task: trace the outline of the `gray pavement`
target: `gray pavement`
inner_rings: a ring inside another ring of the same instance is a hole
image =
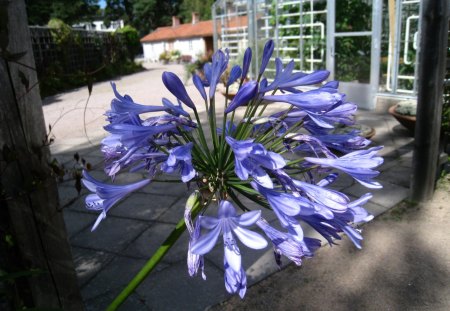
[[[111,211],[95,232],[90,231],[97,214],[84,209],[84,196],[88,193],[84,188],[79,196],[69,175],[59,186],[60,201],[64,209],[64,216],[81,289],[87,310],[103,310],[139,270],[183,215],[185,200],[190,193],[183,184],[171,185],[169,189],[166,184],[152,184],[122,201]],[[230,297],[224,287],[222,263],[223,250],[218,245],[206,258],[206,281],[188,276],[186,265],[187,237],[186,232],[172,249],[159,266],[124,304],[121,310],[202,310]],[[52,155],[68,169],[74,167],[73,155],[76,151],[93,166],[92,175],[101,180],[109,179],[103,172],[102,157],[99,146],[101,139],[107,135],[102,126],[106,124],[103,114],[108,108],[113,95],[108,82],[95,84],[87,106],[88,90],[84,88],[47,98],[42,102],[47,125],[52,123],[55,142],[51,147]],[[373,191],[375,197],[365,206],[372,214],[379,215],[408,197],[411,168],[413,141],[406,129],[402,128],[391,116],[384,112],[359,111],[357,116],[358,122],[374,127],[373,145],[385,145],[381,153],[385,160],[378,179],[384,186],[383,190]],[[163,96],[173,98],[163,85],[161,79],[162,72],[168,70],[183,76],[183,68],[178,65],[162,66],[158,64],[149,64],[146,71],[115,80],[119,92],[131,95],[135,101],[144,104],[160,104]],[[247,271],[249,286],[277,271],[271,248],[259,251],[243,251],[243,264]],[[353,198],[370,191],[349,178],[343,177],[333,186]],[[115,180],[119,184],[140,180],[142,174],[120,174]],[[187,87],[189,94],[194,94],[194,101],[201,102],[198,93],[190,82]],[[276,111],[281,105],[269,105],[268,112]],[[205,116],[204,107],[199,107],[200,116]]]

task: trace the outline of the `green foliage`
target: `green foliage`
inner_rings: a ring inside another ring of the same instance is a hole
[[[87,85],[92,85],[92,83],[110,79],[116,76],[129,74],[142,70],[142,66],[134,63],[134,57],[140,50],[139,38],[136,30],[129,25],[116,33],[110,33],[106,34],[102,37],[95,37],[90,41],[89,45],[85,45],[82,41],[79,32],[74,31],[60,20],[52,19],[48,25],[53,27],[51,31],[53,40],[56,46],[57,57],[45,66],[43,70],[38,70],[38,75],[40,86],[41,96],[44,97],[70,89]],[[98,61],[88,63],[87,58],[88,53],[96,53],[98,56]],[[82,65],[73,70],[73,61],[80,62]]]
[[[320,28],[316,27],[289,27],[285,28],[278,28],[278,34],[281,39],[281,46],[288,49],[279,51],[281,58],[296,59],[301,58],[301,53],[303,53],[303,58],[295,62],[295,69],[300,69],[309,70],[311,65],[306,59],[312,55],[315,59],[320,59],[323,61],[317,64],[314,69],[323,68],[324,57],[321,53],[321,49],[324,48],[326,43],[324,38],[321,38]],[[307,12],[311,10],[311,3],[309,2],[290,4],[285,4],[282,9],[278,8],[278,13],[276,2],[273,1],[270,13],[272,17],[270,20],[270,25],[276,27],[278,17],[278,24],[283,25],[290,25],[299,24],[308,25],[309,23],[320,22],[326,24],[326,14],[319,14],[315,15],[314,20],[311,20],[311,15],[307,14],[299,15],[300,11]],[[319,2],[314,4],[314,10],[324,10],[326,7],[326,2]],[[303,36],[302,43],[302,47],[299,40],[300,36]]]
[[[51,18],[57,18],[63,20],[66,24],[71,24],[90,19],[97,15],[99,9],[98,0],[26,0],[27,7],[28,21],[29,25],[46,25]]]
[[[133,27],[129,25],[124,26],[126,27],[120,28],[115,32],[121,35],[128,52],[128,57],[130,61],[134,60],[135,56],[140,53],[141,49],[140,38],[137,30]]]
[[[416,116],[417,110],[417,101],[415,100],[403,100],[405,101],[400,101],[397,105],[395,112],[404,115]]]
[[[199,14],[199,18],[204,21],[211,19],[211,7],[215,0],[183,0],[180,6],[179,15],[183,21],[183,23],[187,23],[192,22],[192,12],[195,12]]]
[[[178,13],[179,0],[171,0],[167,1],[163,0],[133,0],[133,19],[131,23],[139,32],[140,36],[146,35],[152,30],[156,29],[157,27],[171,25],[171,17]]]
[[[111,21],[114,21],[122,19],[125,23],[129,23],[133,20],[133,16],[132,1],[128,0],[106,0],[106,5],[103,12],[103,20],[106,26],[109,26]]]
[[[184,79],[185,83],[189,80],[193,73],[197,73],[198,74],[203,78],[203,69],[204,65],[208,62],[211,62],[212,58],[212,54],[208,53],[209,54],[197,55],[197,60],[194,62],[188,62],[184,64],[185,74]]]
[[[166,63],[168,63],[170,60],[170,53],[169,51],[166,51],[162,52],[159,56],[159,61]]]
[[[60,47],[64,46],[64,44],[68,44],[70,42],[74,40],[74,35],[70,26],[66,24],[61,20],[57,18],[53,18],[48,22],[48,26],[49,28],[50,26],[53,39],[59,48]]]

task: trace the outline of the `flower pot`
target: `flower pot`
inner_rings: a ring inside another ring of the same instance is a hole
[[[396,109],[398,105],[395,105],[390,107],[388,111],[399,123],[405,127],[413,134],[414,134],[416,120],[416,116],[407,115],[399,114],[396,110]]]

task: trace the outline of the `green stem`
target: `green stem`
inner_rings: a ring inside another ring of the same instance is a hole
[[[142,268],[131,281],[113,301],[106,310],[109,311],[117,310],[118,308],[134,291],[146,278],[149,274],[157,265],[167,253],[186,229],[186,225],[183,217],[178,223],[175,228],[158,249]],[[193,218],[199,212],[202,206],[201,201],[197,200],[192,210]]]

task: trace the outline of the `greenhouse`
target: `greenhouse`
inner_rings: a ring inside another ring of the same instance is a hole
[[[214,36],[215,48],[228,48],[231,59],[237,63],[241,62],[245,48],[251,47],[256,55],[255,59],[259,58],[265,41],[270,38],[274,40],[276,45],[274,56],[282,59],[284,64],[291,59],[295,59],[297,71],[310,72],[319,69],[326,69],[330,71],[330,79],[340,80],[340,89],[348,95],[349,100],[357,103],[361,108],[374,109],[389,98],[397,99],[416,97],[416,58],[418,54],[418,41],[420,0],[295,0],[291,1],[275,0],[252,0],[242,1],[220,0],[213,4]],[[253,64],[253,75],[257,74],[257,60]],[[273,58],[270,69],[275,72]]]

